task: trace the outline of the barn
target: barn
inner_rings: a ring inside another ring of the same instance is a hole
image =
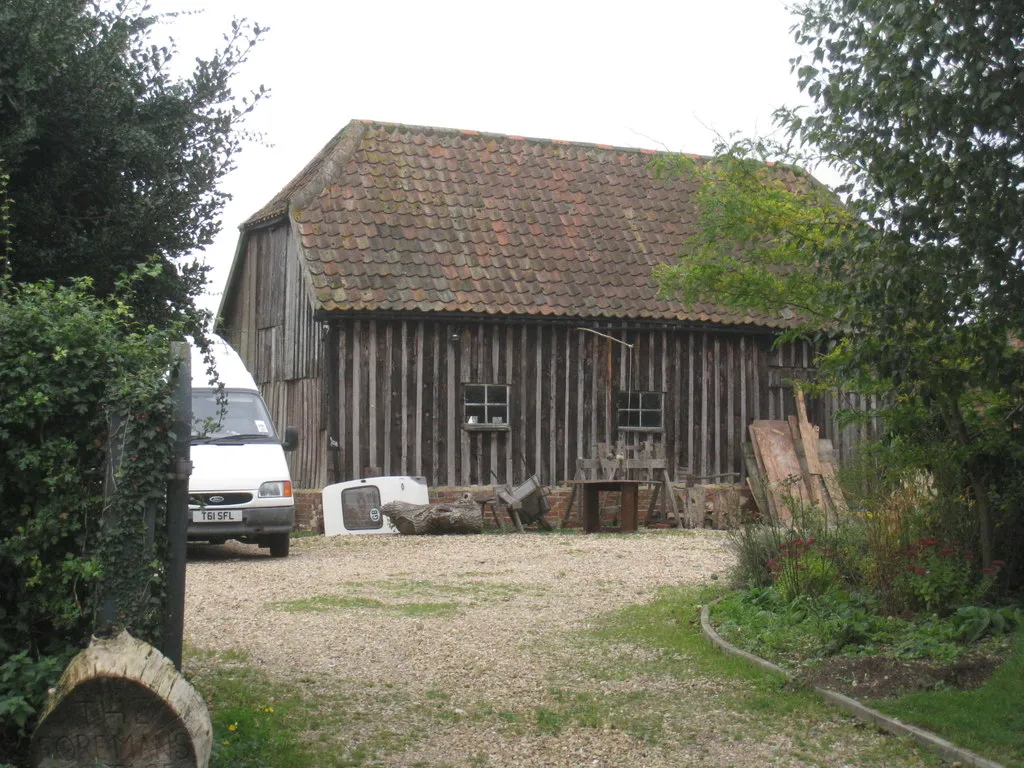
[[[672,261],[699,223],[692,180],[657,178],[651,166],[658,153],[649,150],[352,120],[281,191],[243,224],[217,325],[252,370],[278,423],[299,425],[303,442],[291,459],[296,486],[311,489],[372,473],[422,475],[433,488],[514,483],[535,472],[547,486],[573,479],[579,458],[595,456],[599,446],[655,444],[673,473],[737,482],[744,478],[743,443],[751,420],[783,418],[795,412],[790,382],[811,374],[813,351],[804,343],[773,345],[787,318],[729,312],[711,304],[688,307],[659,296],[651,275],[654,265]],[[834,434],[835,397],[811,401],[811,417],[843,452],[857,436]]]

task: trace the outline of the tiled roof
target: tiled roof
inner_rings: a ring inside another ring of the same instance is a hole
[[[684,308],[680,303],[659,299],[651,274],[654,265],[672,262],[697,223],[692,180],[656,180],[650,166],[654,151],[353,120],[279,194],[242,226],[246,229],[287,214],[301,242],[317,305],[324,310],[424,311],[560,317],[697,321],[778,327],[788,324],[782,318],[753,314],[740,316],[708,304]]]

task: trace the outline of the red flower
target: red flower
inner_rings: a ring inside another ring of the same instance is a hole
[[[965,560],[973,560],[974,558],[974,554],[969,552],[964,555]]]
[[[948,556],[953,554],[953,550],[951,548],[947,547],[940,550],[938,554],[941,556]]]
[[[1001,560],[992,560],[992,568],[997,569],[1005,567],[1005,562]]]
[[[982,573],[986,575],[993,573],[995,569],[988,567],[990,568],[982,568]]]
[[[922,576],[927,574],[927,573],[926,569],[922,568],[917,568],[915,571],[916,575]]]

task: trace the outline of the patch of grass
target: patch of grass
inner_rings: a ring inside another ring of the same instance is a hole
[[[646,677],[670,676],[683,683],[706,688],[695,700],[701,707],[730,712],[728,718],[717,721],[718,738],[742,741],[772,739],[781,731],[803,735],[806,743],[795,742],[794,749],[809,754],[830,755],[827,764],[835,764],[836,755],[828,746],[829,739],[836,739],[837,746],[858,738],[859,731],[854,723],[844,726],[833,723],[840,717],[814,694],[781,677],[714,648],[700,633],[699,606],[725,594],[726,588],[715,585],[702,587],[676,587],[663,589],[653,602],[629,607],[608,617],[594,632],[594,637],[605,645],[632,644],[658,650],[657,656],[620,660],[604,669],[587,670],[596,676],[612,680]],[[893,738],[883,738],[871,745],[859,745],[854,753],[842,758],[850,765],[941,765],[939,759],[913,744]],[[643,723],[647,730],[641,737],[657,742],[661,729],[672,728],[678,740],[687,738],[686,699],[666,693],[666,700],[659,703],[653,693],[641,690],[644,695],[633,704],[632,712],[638,718],[656,716],[665,718],[665,723]],[[815,723],[830,724],[828,729],[812,736],[807,729]],[[551,714],[545,714],[545,723],[558,724]]]
[[[654,743],[661,738],[663,719],[660,712],[652,712],[646,701],[646,694],[641,692],[625,693],[615,693],[573,690],[557,687],[550,692],[551,700],[548,706],[538,707],[534,710],[534,721],[538,732],[557,735],[569,727],[621,730],[636,738]]]
[[[321,612],[339,609],[379,609],[410,617],[450,616],[459,610],[460,604],[452,602],[410,602],[388,603],[372,598],[321,595],[299,600],[274,603],[271,607],[288,612]]]
[[[273,603],[272,606],[277,609],[288,612],[322,612],[336,609],[359,608],[381,608],[386,607],[384,603],[376,599],[360,597],[349,597],[320,595],[298,600]]]
[[[753,695],[744,694],[736,703],[749,711],[762,711],[766,702],[775,699],[778,706],[795,710],[815,703],[816,699],[808,693],[796,690],[782,677],[753,666],[747,661],[722,653],[710,645],[699,632],[699,607],[717,597],[725,590],[708,587],[698,589],[684,588],[664,588],[652,603],[631,606],[610,618],[598,631],[598,636],[609,640],[633,642],[662,650],[660,661],[654,663],[665,672],[681,679],[692,677],[694,668],[700,669],[705,676],[720,676],[733,680],[743,680],[750,684]]]
[[[426,602],[422,603],[400,603],[387,606],[401,615],[409,617],[443,617],[450,616],[458,612],[461,606],[457,603],[449,602],[437,603]]]
[[[271,764],[277,768],[303,768],[310,765],[312,757],[300,735],[306,728],[306,705],[291,687],[274,684],[244,664],[246,660],[239,654],[231,654],[231,659],[204,652],[203,672],[192,675],[192,682],[210,706],[213,729],[213,749],[210,768],[262,768]]]
[[[378,707],[400,712],[404,706],[415,712],[419,707],[402,692],[393,692],[385,685],[380,692],[368,694],[366,690],[309,693],[313,681],[300,679],[294,683],[274,681],[254,669],[249,658],[236,652],[219,653],[200,649],[186,648],[186,669],[188,677],[210,707],[214,733],[213,752],[209,768],[352,768],[388,765],[387,756],[402,752],[425,735],[425,730],[414,726],[402,734],[380,726],[371,712]]]
[[[378,582],[360,582],[361,588],[373,588],[400,595],[437,596],[464,598],[468,601],[506,598],[526,592],[526,588],[512,584],[492,583],[480,580],[467,580],[456,583],[449,583],[426,580],[392,579]]]
[[[891,700],[875,703],[876,708],[899,719],[925,727],[962,746],[1009,767],[1024,768],[1024,633],[1018,639],[1017,652],[997,670],[983,686],[968,691],[940,690],[910,694]]]

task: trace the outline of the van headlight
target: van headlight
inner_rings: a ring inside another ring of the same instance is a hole
[[[289,481],[269,481],[263,483],[259,488],[258,494],[260,498],[271,498],[292,497],[292,483]]]

